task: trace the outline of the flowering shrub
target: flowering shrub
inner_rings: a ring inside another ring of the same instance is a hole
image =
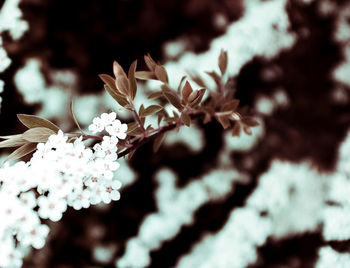
[[[58,126],[47,120],[36,116],[19,114],[18,119],[29,129],[21,134],[0,137],[5,140],[0,143],[0,147],[19,147],[8,156],[7,161],[0,170],[0,198],[6,206],[0,212],[0,216],[3,220],[0,224],[0,267],[19,267],[27,249],[31,247],[38,249],[43,247],[50,228],[40,219],[48,219],[55,222],[61,219],[68,205],[77,210],[101,203],[108,203],[119,200],[121,183],[113,174],[120,166],[117,160],[123,156],[131,157],[138,147],[147,142],[154,141],[153,150],[158,150],[168,131],[193,124],[194,120],[199,119],[206,123],[214,118],[226,129],[231,129],[232,135],[239,136],[242,129],[246,134],[251,135],[251,128],[259,124],[251,117],[247,116],[247,108],[238,108],[240,101],[234,98],[235,91],[229,87],[224,78],[227,66],[227,53],[222,51],[217,62],[221,73],[207,72],[217,85],[217,91],[209,91],[207,99],[202,101],[207,89],[194,90],[184,76],[181,80],[177,90],[171,89],[168,83],[168,76],[164,67],[154,61],[149,55],[145,56],[145,62],[149,71],[136,71],[137,61],[132,64],[127,75],[118,63],[114,62],[113,67],[114,77],[101,73],[100,78],[104,81],[107,92],[122,106],[134,115],[135,121],[128,124],[122,123],[115,112],[104,113],[99,117],[95,117],[88,128],[94,135],[84,133],[74,116],[72,102],[70,108],[74,120],[81,133],[64,133]],[[161,90],[152,93],[149,98],[159,100],[159,105],[141,105],[137,112],[133,103],[137,90],[136,79],[153,79],[162,82]],[[158,126],[144,125],[148,116],[157,116]],[[20,161],[10,165],[8,161],[19,159],[28,154],[33,154],[28,162]],[[164,108],[168,102],[176,109],[170,116]],[[203,80],[199,75],[191,78],[200,86],[205,87]],[[95,141],[90,147],[85,144],[86,139]]]

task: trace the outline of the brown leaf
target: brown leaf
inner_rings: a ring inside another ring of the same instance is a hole
[[[225,103],[222,107],[221,111],[224,112],[228,111],[232,111],[232,112],[236,110],[238,106],[240,101],[238,99],[234,99],[230,101]]]
[[[28,141],[22,138],[22,134],[18,134],[20,135],[13,135],[13,137],[5,140],[5,141],[0,142],[0,148],[17,147],[22,145],[26,143],[28,143]]]
[[[113,97],[113,99],[117,101],[121,106],[126,108],[129,109],[131,108],[127,105],[129,105],[129,101],[124,97],[120,95],[117,94],[106,85],[105,84],[105,89],[109,94],[109,95]]]
[[[136,95],[137,89],[137,85],[135,75],[137,64],[137,60],[135,60],[131,65],[128,72],[128,77],[130,88],[130,96],[133,101]]]
[[[183,82],[186,78],[186,76],[183,76],[181,79],[177,89],[178,94],[181,94],[181,87]]]
[[[160,134],[154,141],[153,146],[153,152],[157,152],[159,149],[161,145],[165,139],[166,135],[166,133],[164,133]]]
[[[232,136],[240,136],[241,127],[240,122],[235,122],[234,127],[232,129]]]
[[[211,120],[211,115],[209,113],[205,113],[205,118],[204,116],[203,123],[205,124],[209,123]]]
[[[183,107],[179,98],[176,94],[171,91],[164,91],[163,94],[169,102],[170,103],[180,111],[184,110],[183,109]]]
[[[230,126],[230,122],[228,118],[226,117],[228,116],[216,116],[217,121],[221,124],[224,129],[226,129]]]
[[[36,150],[37,146],[37,143],[27,143],[18,148],[14,151],[7,157],[5,161],[9,161],[18,159]]]
[[[115,62],[114,60],[113,67],[113,71],[116,77],[115,84],[117,88],[122,94],[131,96],[130,95],[129,92],[130,84],[129,86],[129,81],[123,69],[116,60]]]
[[[58,126],[57,126],[48,120],[45,119],[37,116],[31,115],[21,114],[17,114],[18,119],[20,120],[22,124],[29,128],[40,127],[45,127],[50,129],[57,133],[59,129]]]
[[[161,92],[158,91],[156,92],[154,92],[150,94],[147,98],[150,99],[156,99],[162,97],[163,97],[163,93],[160,91]]]
[[[207,89],[200,89],[198,92],[198,93],[194,100],[191,101],[190,104],[191,107],[194,107],[200,104],[200,102],[201,102],[206,90]],[[189,101],[190,99],[191,94],[189,97]]]
[[[184,124],[189,127],[191,124],[191,119],[189,115],[185,113],[182,113],[181,115],[181,119]]]
[[[183,100],[187,103],[190,95],[193,91],[193,90],[189,82],[187,80],[183,88],[182,92],[182,96]]]
[[[244,132],[248,135],[252,135],[252,131],[251,131],[250,127],[249,127],[246,125],[244,125],[243,128]]]
[[[128,126],[127,131],[126,133],[128,134],[133,131],[140,126],[138,124],[137,122],[131,122],[133,123],[128,123],[127,126]]]
[[[140,127],[138,125],[138,127],[131,131],[127,133],[129,136],[137,136],[143,133]]]
[[[149,53],[148,54],[144,56],[144,60],[147,66],[150,71],[154,72],[155,68],[157,64],[155,62],[151,57]]]
[[[143,104],[141,104],[139,109],[138,114],[141,115],[144,111],[145,109]]]
[[[246,117],[242,119],[242,122],[248,126],[251,127],[255,127],[259,125],[258,120],[257,122],[254,118],[250,117]]]
[[[30,142],[46,142],[51,135],[56,134],[54,131],[48,128],[42,127],[35,127],[37,128],[33,128],[29,129],[22,134],[22,138]]]
[[[22,134],[16,134],[14,135],[0,136],[0,139],[7,139],[5,140],[18,137],[21,137]]]
[[[199,75],[195,74],[189,74],[189,75],[191,79],[192,80],[198,85],[201,87],[207,88],[205,87],[207,87],[203,80]]]
[[[137,71],[136,73],[135,71],[135,76],[137,79],[146,80],[157,80],[157,78],[154,73],[155,72],[141,71]]]
[[[217,85],[218,86],[220,86],[221,82],[221,77],[214,71],[210,72],[206,72],[215,82]]]
[[[99,76],[102,81],[113,90],[116,94],[120,95],[124,95],[121,92],[120,93],[116,86],[115,79],[110,76],[111,75],[104,74],[100,74]]]
[[[141,113],[140,114],[141,117],[144,117],[155,114],[156,113],[163,109],[161,106],[157,105],[150,105],[149,107],[145,108],[143,112]]]
[[[164,67],[160,65],[156,65],[155,68],[154,72],[156,77],[158,77],[156,78],[166,84],[168,84],[168,76],[166,71]]]
[[[222,49],[218,59],[218,63],[222,76],[225,74],[227,67],[227,52],[223,50]]]

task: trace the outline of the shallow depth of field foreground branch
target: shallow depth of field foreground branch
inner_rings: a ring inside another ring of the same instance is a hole
[[[113,174],[119,167],[118,158],[125,157],[131,158],[137,149],[145,143],[153,142],[154,153],[158,150],[168,132],[202,122],[207,123],[212,120],[216,120],[234,136],[238,136],[243,132],[251,136],[251,128],[259,124],[250,116],[248,107],[239,107],[239,100],[235,98],[235,89],[231,88],[225,75],[227,66],[227,53],[222,50],[217,61],[220,72],[211,71],[206,73],[216,84],[215,90],[208,90],[202,76],[196,74],[189,77],[201,88],[196,91],[184,76],[175,90],[168,85],[168,76],[164,67],[154,61],[148,54],[144,58],[148,71],[136,71],[137,61],[132,62],[127,74],[115,60],[113,67],[114,78],[106,73],[99,76],[105,84],[106,91],[123,107],[133,115],[134,121],[127,124],[118,120],[115,112],[105,113],[93,119],[87,133],[82,130],[74,116],[72,101],[70,107],[73,119],[79,132],[65,133],[53,123],[45,119],[32,115],[18,114],[18,119],[27,129],[24,133],[1,137],[0,148],[11,147],[16,148],[8,157],[0,172],[0,199],[5,205],[0,212],[1,221],[0,226],[0,267],[20,267],[25,253],[31,247],[38,249],[43,248],[50,228],[41,220],[59,221],[69,205],[78,210],[103,202],[107,204],[120,198],[119,190],[122,184]],[[158,105],[142,104],[137,110],[133,102],[137,93],[137,79],[147,80],[151,79],[161,81],[160,89],[150,94],[147,98],[158,100]],[[33,154],[28,162],[20,161],[10,164],[8,163],[30,154]],[[157,118],[156,126],[146,123],[149,116]],[[170,115],[164,108],[169,102],[175,109]],[[85,144],[86,139],[90,141],[91,147]]]

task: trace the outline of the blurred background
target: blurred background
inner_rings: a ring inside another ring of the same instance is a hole
[[[331,196],[334,181],[341,181],[340,188],[350,189],[348,162],[350,114],[349,98],[350,80],[350,2],[345,0],[166,0],[69,1],[65,0],[0,0],[0,135],[10,135],[24,130],[16,118],[17,113],[35,114],[50,119],[67,131],[75,130],[69,114],[69,101],[73,96],[77,120],[86,128],[95,116],[107,111],[116,111],[125,122],[131,119],[104,91],[98,73],[112,74],[112,64],[115,59],[126,69],[137,58],[139,70],[144,70],[143,55],[149,53],[167,68],[172,85],[177,85],[183,74],[217,70],[217,60],[221,49],[227,50],[229,63],[227,77],[242,105],[249,105],[260,123],[251,136],[232,137],[216,122],[184,129],[169,135],[158,153],[152,153],[152,144],[143,145],[130,161],[120,160],[122,166],[114,175],[124,183],[121,200],[106,206],[95,206],[85,210],[76,211],[70,208],[59,223],[49,223],[51,230],[46,246],[42,250],[29,252],[23,267],[189,267],[321,267],[327,259],[325,251],[348,257],[350,234],[333,232],[350,226],[349,205],[333,199],[342,195],[350,197],[350,190]],[[160,88],[159,83],[139,83],[139,95],[136,100],[137,107],[146,101],[146,93]]]

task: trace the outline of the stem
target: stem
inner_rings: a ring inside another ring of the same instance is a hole
[[[180,121],[180,117],[177,122],[164,126],[157,128],[159,129],[152,131],[156,133],[152,134],[153,135],[146,136],[142,139],[137,138],[137,139],[131,141],[129,148],[123,151],[118,154],[118,158],[124,157],[125,156],[129,153],[135,150],[139,147],[146,143],[147,143],[155,139],[162,134],[171,130],[175,129],[175,128],[183,125]],[[203,112],[193,113],[191,111],[190,115],[192,115],[192,119],[198,118],[203,115]]]
[[[130,144],[131,146],[118,154],[118,158],[124,157],[125,156],[132,151],[135,150],[142,145],[151,141],[155,139],[163,133],[164,133],[173,129],[176,128],[177,124],[176,123],[160,127],[156,133],[152,135],[148,136],[141,140],[138,140],[134,143]]]
[[[81,137],[81,136],[86,139],[90,139],[99,140],[99,141],[103,140],[103,138],[99,136],[91,135],[84,134],[78,133],[70,133],[70,135],[69,133],[70,137]]]
[[[133,106],[132,111],[134,115],[136,120],[140,126],[141,129],[144,134],[146,131],[141,120],[141,119],[136,111],[134,107]]]

